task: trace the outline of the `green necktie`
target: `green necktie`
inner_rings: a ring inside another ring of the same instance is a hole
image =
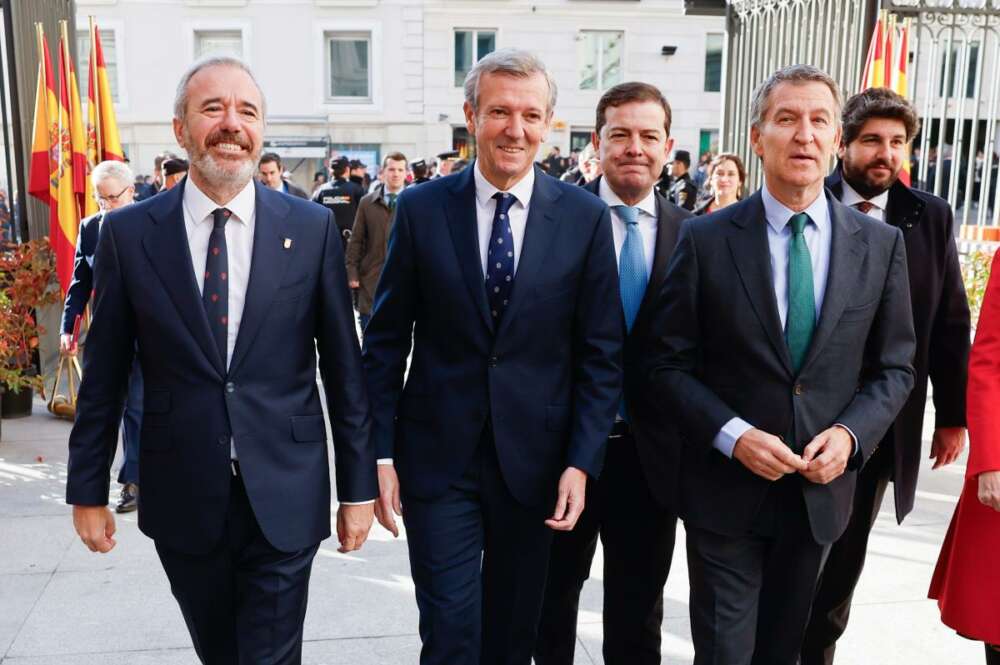
[[[807,353],[815,327],[815,306],[812,267],[810,254],[804,235],[804,229],[810,219],[806,213],[797,213],[788,220],[793,232],[789,246],[788,269],[788,306],[786,324],[786,340],[795,372],[798,373]]]
[[[396,204],[397,194],[395,193],[387,193],[388,203],[387,201],[389,210],[394,210]]]

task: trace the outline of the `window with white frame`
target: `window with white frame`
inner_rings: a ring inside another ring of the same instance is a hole
[[[372,73],[371,69],[372,53],[372,41],[370,32],[326,32],[324,35],[326,55],[326,100],[332,102],[347,103],[370,102],[372,98]]]
[[[195,59],[211,55],[233,56],[239,58],[243,58],[243,35],[241,30],[194,30],[194,55]]]
[[[704,91],[709,92],[719,92],[721,88],[723,47],[724,35],[721,34],[709,33],[706,37],[705,73],[704,80]]]
[[[496,29],[456,29],[454,33],[454,84],[458,87],[462,86],[466,76],[476,62],[496,49]]]
[[[119,103],[119,90],[116,36],[114,30],[100,28],[99,33],[113,102]],[[91,47],[89,30],[77,30],[77,51],[78,61],[77,77],[81,95],[87,95],[88,91],[84,82],[89,80],[89,63]]]
[[[624,33],[620,31],[582,31],[578,37],[579,86],[580,90],[604,90],[623,81],[623,49]]]

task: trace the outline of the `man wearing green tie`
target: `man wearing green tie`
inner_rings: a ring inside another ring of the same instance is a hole
[[[831,545],[845,530],[851,512],[857,474],[895,418],[913,386],[915,344],[903,237],[899,230],[846,207],[824,190],[824,177],[841,134],[841,94],[834,80],[813,66],[797,65],[779,70],[758,86],[752,98],[750,143],[761,161],[764,181],[761,191],[737,204],[685,223],[654,316],[649,370],[651,390],[676,415],[682,438],[679,513],[685,524],[691,592],[690,613],[696,665],[796,665],[818,577]]]
[[[383,268],[397,197],[404,187],[407,168],[407,159],[401,152],[393,152],[384,157],[381,175],[381,183],[360,201],[351,236],[346,249],[346,263],[349,285],[354,292],[359,323],[363,334],[370,317],[375,290]]]

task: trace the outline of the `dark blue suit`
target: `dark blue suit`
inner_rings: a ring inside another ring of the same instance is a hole
[[[606,438],[614,420],[621,389],[623,331],[610,214],[604,203],[581,189],[559,182],[536,169],[523,244],[509,305],[496,330],[490,318],[478,240],[473,167],[404,191],[399,200],[386,260],[365,337],[364,359],[373,407],[373,438],[378,457],[393,457],[400,478],[412,568],[421,615],[422,663],[529,663],[540,609],[551,534],[542,522],[554,509],[558,478],[569,465],[596,477],[601,470]],[[405,387],[402,374],[412,341],[413,355]],[[480,552],[486,551],[480,574]]]
[[[212,337],[195,278],[182,210],[184,184],[151,199],[107,214],[95,262],[95,303],[75,424],[69,441],[68,504],[105,505],[108,495],[108,473],[126,379],[136,344],[146,384],[140,463],[142,479],[138,525],[156,544],[200,655],[207,662],[235,662],[237,643],[241,659],[253,663],[270,645],[255,647],[260,640],[280,640],[287,613],[304,615],[309,566],[318,542],[330,535],[330,487],[325,422],[316,380],[317,348],[333,433],[339,499],[356,502],[377,496],[374,452],[369,443],[369,410],[340,242],[329,212],[318,206],[256,185],[256,215],[251,268],[242,320],[228,369]],[[293,587],[284,601],[299,605],[285,610],[254,594],[255,584],[276,585],[275,575]],[[283,553],[306,553],[291,569],[281,569]],[[238,480],[231,471],[230,439],[239,457]],[[273,662],[297,662],[295,653],[276,655]],[[268,568],[256,579],[251,557]],[[240,562],[236,572],[219,566]]]

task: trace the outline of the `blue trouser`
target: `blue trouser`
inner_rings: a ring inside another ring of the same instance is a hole
[[[137,356],[133,362],[132,368],[129,380],[128,393],[122,420],[122,436],[123,458],[118,477],[119,484],[132,483],[139,484],[139,443],[143,406],[143,382],[139,360]]]

